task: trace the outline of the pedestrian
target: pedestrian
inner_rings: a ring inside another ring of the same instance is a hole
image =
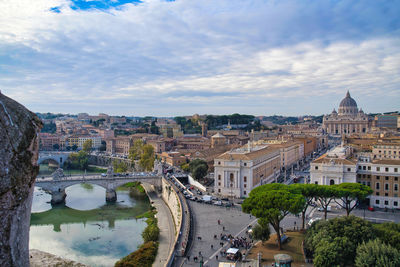
[[[211,249],[213,249],[213,244],[211,244]]]
[[[187,258],[188,261],[190,261],[190,255],[188,255]]]
[[[225,227],[223,225],[223,231],[225,231]]]
[[[216,221],[218,222],[218,225],[220,225],[220,220]]]
[[[202,251],[199,251],[199,255],[202,255],[201,252]]]
[[[218,262],[218,255],[216,255],[216,259]]]

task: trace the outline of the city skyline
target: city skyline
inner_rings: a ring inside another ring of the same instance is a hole
[[[287,116],[328,114],[339,105],[347,90],[366,113],[397,111],[400,98],[400,55],[399,20],[400,4],[393,2],[362,1],[357,3],[350,1],[322,2],[278,1],[142,1],[99,1],[39,0],[33,4],[28,1],[20,1],[18,5],[4,0],[0,5],[0,91],[17,100],[35,112],[108,114],[112,115],[159,116],[170,116],[198,114],[224,114],[283,115]]]

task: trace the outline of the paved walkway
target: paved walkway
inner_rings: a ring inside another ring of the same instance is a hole
[[[158,227],[160,228],[160,232],[158,252],[155,260],[152,267],[163,267],[167,262],[170,251],[174,246],[175,235],[174,224],[170,211],[168,207],[164,201],[160,198],[151,186],[143,183],[142,185],[145,189],[150,200],[153,204],[152,205],[157,209]]]

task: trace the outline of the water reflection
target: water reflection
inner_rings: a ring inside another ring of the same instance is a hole
[[[98,186],[75,185],[66,189],[67,196],[65,205],[51,206],[50,202],[51,196],[38,188],[35,189],[31,219],[30,242],[30,248],[34,248],[87,264],[91,266],[113,266],[116,261],[133,251],[142,243],[141,233],[146,226],[145,219],[135,219],[136,216],[147,211],[151,207],[147,198],[135,198],[130,196],[128,191],[117,191],[118,203],[108,205],[105,201],[105,189]]]

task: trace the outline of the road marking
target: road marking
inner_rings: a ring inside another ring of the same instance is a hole
[[[209,257],[210,258],[203,263],[206,264],[210,261],[208,260],[210,260],[216,256],[225,246],[229,244],[229,242],[226,243],[213,254]],[[248,226],[245,226],[243,229],[234,236],[236,238],[241,234],[247,229],[248,229]],[[253,220],[250,224],[250,225],[254,225],[257,221],[257,219]]]

